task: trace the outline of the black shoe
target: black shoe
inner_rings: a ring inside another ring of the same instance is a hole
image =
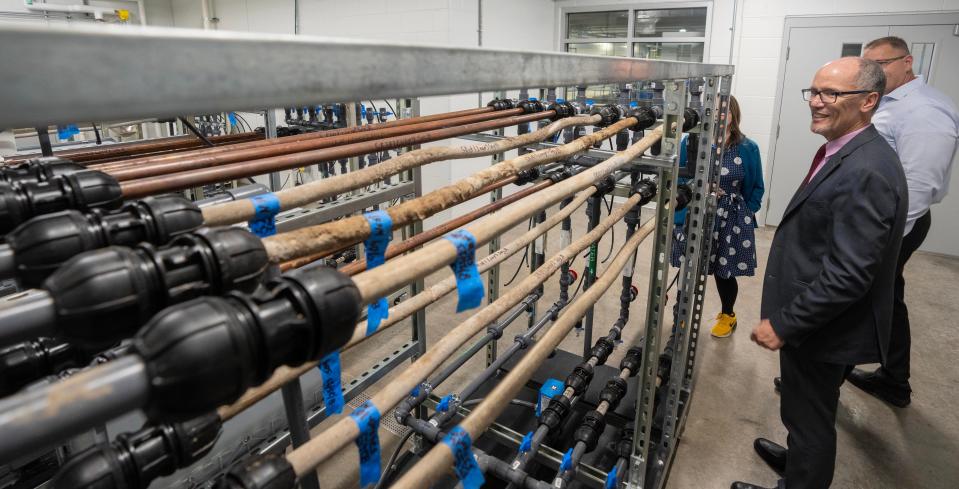
[[[754,442],[754,449],[763,461],[773,469],[778,475],[783,476],[786,468],[787,454],[787,449],[782,446],[764,438],[757,438]]]
[[[781,394],[781,389],[782,381],[781,377],[775,377],[773,383],[775,392]]]
[[[908,383],[903,384],[895,382],[882,373],[881,368],[871,372],[867,372],[860,369],[853,369],[846,377],[849,382],[867,393],[884,401],[896,407],[903,408],[909,405],[911,401],[911,390]]]
[[[730,489],[776,489],[774,488],[767,488],[763,486],[760,486],[749,483],[737,481],[732,483]]]

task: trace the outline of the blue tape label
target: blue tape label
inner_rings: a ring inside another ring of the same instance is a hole
[[[573,450],[571,447],[564,455],[560,465],[560,471],[563,472],[568,471],[572,467],[572,463],[571,458]]]
[[[254,206],[255,216],[248,224],[250,231],[261,238],[271,236],[276,233],[275,217],[280,210],[280,202],[277,196],[271,192],[263,195],[258,195],[249,199]]]
[[[460,427],[456,426],[450,430],[447,436],[443,438],[443,443],[449,446],[454,456],[454,469],[457,476],[465,489],[478,489],[484,484],[485,480],[473,455],[471,445],[471,439],[468,433]]]
[[[531,444],[533,435],[533,431],[529,431],[523,438],[519,448],[519,453],[525,453],[531,450]]]
[[[370,227],[370,236],[363,242],[366,255],[367,270],[377,267],[385,262],[385,253],[392,236],[392,219],[386,211],[376,211],[363,214]],[[367,306],[367,331],[365,335],[369,336],[376,332],[382,321],[388,317],[389,306],[385,297],[376,300]]]
[[[612,470],[608,473],[607,478],[605,482],[605,489],[615,489],[618,484],[618,467],[614,466]]]
[[[343,413],[344,401],[341,384],[341,376],[340,357],[338,352],[333,352],[320,360],[318,367],[321,373],[322,383],[322,393],[327,415]]]
[[[475,252],[476,240],[468,231],[460,229],[451,233],[443,238],[454,244],[457,251],[457,256],[451,266],[456,277],[458,293],[457,313],[480,306],[484,295],[484,288],[475,261]]]
[[[361,487],[376,483],[380,479],[381,471],[381,463],[380,446],[378,438],[378,430],[380,418],[380,414],[376,407],[368,400],[349,415],[359,427],[360,433],[356,440],[356,444],[359,452],[360,462],[360,483]]]
[[[436,406],[436,410],[440,412],[445,412],[449,410],[451,399],[452,401],[452,394],[448,394],[439,401]]]

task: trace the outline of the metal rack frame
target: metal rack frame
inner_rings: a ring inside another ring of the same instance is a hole
[[[626,486],[630,488],[663,487],[686,418],[694,384],[695,355],[705,279],[704,265],[708,258],[710,217],[715,203],[711,195],[717,181],[732,66],[578,55],[552,52],[531,52],[396,44],[324,38],[156,28],[131,29],[94,26],[83,28],[0,26],[0,84],[6,88],[0,94],[0,127],[13,128],[91,120],[96,121],[295,106],[356,100],[499,91],[524,88],[621,84],[647,80],[665,81],[665,130],[660,157],[635,162],[658,172],[660,185],[647,307],[643,368],[635,384],[638,393],[633,454]],[[698,130],[703,133],[695,160],[694,197],[688,208],[694,224],[678,286],[684,297],[677,320],[676,350],[665,401],[655,406],[656,371],[664,314],[666,281],[672,237],[672,200],[678,176],[678,152],[681,135],[671,124],[681,127],[690,81],[706,79],[704,120]],[[425,352],[425,315],[422,310],[414,318],[410,359]],[[661,440],[652,440],[653,409],[668,409]],[[318,205],[301,218],[324,219],[333,213]],[[383,65],[392,67],[389,84],[376,75]],[[358,194],[339,211],[365,204]],[[103,63],[103,51],[124,63]],[[497,294],[497,282],[489,285],[490,298]],[[416,196],[421,191],[418,178],[413,178]],[[595,477],[606,475],[602,471],[584,470]],[[244,76],[222,76],[241,69]],[[605,152],[592,150],[596,157],[609,156]]]

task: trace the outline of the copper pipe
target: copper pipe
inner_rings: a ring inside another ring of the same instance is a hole
[[[269,139],[249,142],[236,145],[230,150],[249,149],[267,147],[301,141],[312,141],[332,137],[371,132],[444,120],[455,119],[462,117],[487,115],[487,117],[476,120],[487,120],[498,116],[491,114],[495,111],[490,107],[405,119],[390,122],[308,133],[276,139]],[[177,155],[172,155],[161,157],[153,157],[137,158],[96,168],[97,170],[109,172],[121,168],[141,167],[147,165],[187,161],[224,152],[222,148],[204,148]]]
[[[498,119],[400,136],[315,150],[277,156],[244,162],[236,164],[176,173],[120,183],[125,198],[139,198],[144,196],[183,189],[211,183],[251,176],[355,156],[406,146],[410,146],[443,139],[530,122],[552,117],[555,113],[551,111],[542,112]]]
[[[87,163],[87,165],[101,164],[100,160],[110,158],[124,157],[164,151],[179,150],[204,147],[204,143],[191,135],[107,145],[103,146],[55,151],[54,156],[65,158],[77,163]],[[262,136],[252,132],[243,133],[209,137],[212,143],[227,145],[262,138]],[[40,154],[28,154],[11,157],[7,159],[6,164],[16,164],[32,158],[40,157]]]
[[[202,150],[203,155],[197,156],[179,154],[156,158],[171,160],[157,163],[131,165],[103,170],[121,181],[125,181],[193,170],[298,152],[409,134],[446,127],[506,117],[523,113],[523,109],[511,109],[461,117],[368,131],[355,134],[291,141],[289,137],[275,140],[253,142],[244,145],[255,144],[260,145],[255,147],[215,147]]]

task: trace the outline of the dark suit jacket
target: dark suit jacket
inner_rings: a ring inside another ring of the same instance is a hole
[[[901,163],[895,153],[873,126],[869,126],[829,159],[811,181],[794,195],[775,234],[764,279],[761,317],[769,319],[776,333],[788,346],[815,360],[848,365],[877,362],[884,358],[889,339],[896,267],[907,210],[907,187]]]

